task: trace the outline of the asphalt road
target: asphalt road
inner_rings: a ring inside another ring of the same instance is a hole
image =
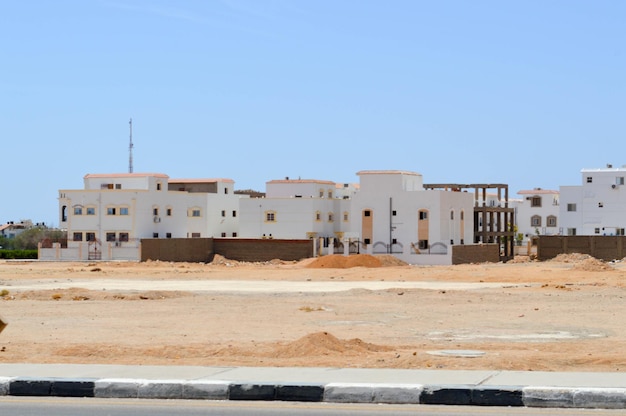
[[[623,409],[617,410],[545,408],[458,406],[351,404],[280,402],[253,402],[169,400],[111,399],[40,397],[7,397],[0,397],[0,414],[10,416],[167,416],[219,415],[224,416],[283,416],[292,415],[315,416],[380,416],[403,415],[438,416],[470,416],[475,415],[522,416],[530,415],[571,416],[612,416],[623,415]]]

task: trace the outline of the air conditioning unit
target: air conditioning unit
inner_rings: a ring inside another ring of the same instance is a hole
[[[159,223],[161,220],[159,216],[154,216],[153,221],[155,223]]]
[[[616,184],[612,184],[611,187],[612,189],[616,189],[617,187],[617,185]]]

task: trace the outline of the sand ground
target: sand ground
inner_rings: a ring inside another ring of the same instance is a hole
[[[607,263],[582,255],[570,254],[542,263],[523,258],[504,264],[473,264],[450,266],[409,266],[387,256],[331,256],[294,262],[241,263],[217,257],[211,264],[153,262],[139,263],[84,263],[0,262],[0,316],[9,323],[0,336],[0,362],[241,366],[300,366],[447,369],[485,369],[549,371],[626,371],[626,260]],[[337,288],[336,282],[371,282],[392,282],[391,287],[380,290],[355,288],[348,290],[252,291],[257,282],[312,282]],[[440,285],[429,289],[406,288],[406,282],[463,283],[503,283],[491,288],[442,289]],[[195,290],[195,282],[236,282],[240,290]],[[132,288],[106,289],[105,282],[137,282]],[[165,282],[180,283],[185,290],[162,290],[156,286]]]

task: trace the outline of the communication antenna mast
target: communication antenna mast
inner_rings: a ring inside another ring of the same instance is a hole
[[[133,148],[132,135],[132,117],[129,122],[130,134],[129,153],[129,173],[133,173],[133,157],[132,152]]]

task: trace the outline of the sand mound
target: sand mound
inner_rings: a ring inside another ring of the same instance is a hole
[[[576,263],[581,262],[588,259],[592,259],[593,257],[587,254],[577,253],[563,253],[558,255],[549,261],[567,263]]]
[[[372,268],[379,267],[408,265],[404,262],[391,255],[380,255],[375,256],[367,254],[359,254],[347,256],[335,254],[319,257],[308,263],[307,263],[305,267],[312,268],[341,268],[364,267]]]
[[[357,338],[346,340],[341,340],[327,332],[317,332],[305,336],[295,341],[282,346],[278,347],[275,352],[277,356],[289,358],[290,357],[301,357],[336,354],[359,354],[367,352],[374,352],[389,351],[393,348],[367,343]]]
[[[615,270],[613,267],[602,261],[594,258],[588,258],[574,265],[573,268],[574,270],[587,271],[611,271]]]
[[[566,263],[573,263],[572,270],[585,271],[610,271],[615,269],[604,261],[597,259],[587,254],[577,253],[569,253],[558,255],[550,261]]]

